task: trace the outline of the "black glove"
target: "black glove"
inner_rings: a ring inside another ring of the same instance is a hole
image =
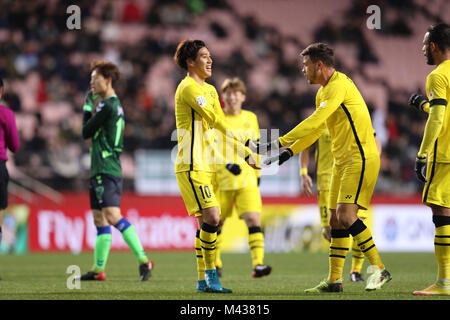
[[[239,165],[238,164],[230,163],[229,163],[225,166],[228,171],[229,171],[234,175],[239,175],[241,173],[241,169]]]
[[[293,155],[292,151],[288,148],[281,153],[275,156],[270,157],[266,159],[265,159],[263,163],[266,165],[270,165],[270,164],[278,161],[278,165],[281,165],[288,160],[289,160],[289,158],[293,156]]]
[[[417,179],[425,183],[426,181],[427,183],[426,174],[427,158],[425,157],[417,157],[415,163],[414,171],[416,172]]]
[[[281,148],[279,141],[278,142],[278,139],[267,143],[261,143],[254,141],[254,144],[256,144],[256,150],[251,150],[259,154],[264,154],[272,150],[272,149]]]
[[[419,110],[423,111],[423,105],[429,100],[424,96],[416,93],[411,95],[408,101],[408,105],[412,106]]]

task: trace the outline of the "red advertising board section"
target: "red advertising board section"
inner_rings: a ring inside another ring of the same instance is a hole
[[[89,204],[89,198],[87,193],[73,194],[64,194],[62,203],[57,203],[41,198],[30,204],[30,213],[28,226],[29,230],[29,251],[70,251],[76,253],[87,250],[92,250],[95,246],[96,230]],[[192,250],[194,242],[197,225],[196,219],[187,215],[185,207],[181,197],[173,196],[141,196],[134,194],[124,194],[122,198],[121,210],[123,215],[134,225],[144,248],[148,250]],[[421,204],[420,195],[401,197],[377,195],[373,199],[372,204]],[[273,204],[312,204],[317,202],[316,197],[265,198],[262,203]],[[112,250],[121,250],[129,248],[117,230],[112,227]]]

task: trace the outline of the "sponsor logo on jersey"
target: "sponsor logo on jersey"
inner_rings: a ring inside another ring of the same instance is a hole
[[[429,99],[432,99],[434,97],[434,93],[432,90],[429,94]]]
[[[323,101],[325,102],[322,102],[319,106],[319,107],[323,107],[322,108],[326,106],[327,102]]]

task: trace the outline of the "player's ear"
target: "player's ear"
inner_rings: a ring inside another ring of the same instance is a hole
[[[195,61],[191,59],[187,59],[186,62],[187,66],[189,67],[193,67],[195,65]]]
[[[318,59],[317,64],[318,69],[322,69],[324,67],[324,63],[320,60],[319,61]]]
[[[437,46],[435,42],[429,42],[429,48],[430,52],[437,51],[439,51],[440,50],[438,46]]]

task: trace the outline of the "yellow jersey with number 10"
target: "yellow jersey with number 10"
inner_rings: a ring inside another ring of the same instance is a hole
[[[175,172],[192,171],[200,171],[215,172],[215,166],[214,143],[215,134],[211,127],[221,117],[223,117],[223,112],[220,105],[218,93],[214,87],[206,82],[202,85],[198,84],[193,78],[186,76],[180,83],[177,88],[175,96],[175,111],[178,146],[178,151],[175,166]]]

